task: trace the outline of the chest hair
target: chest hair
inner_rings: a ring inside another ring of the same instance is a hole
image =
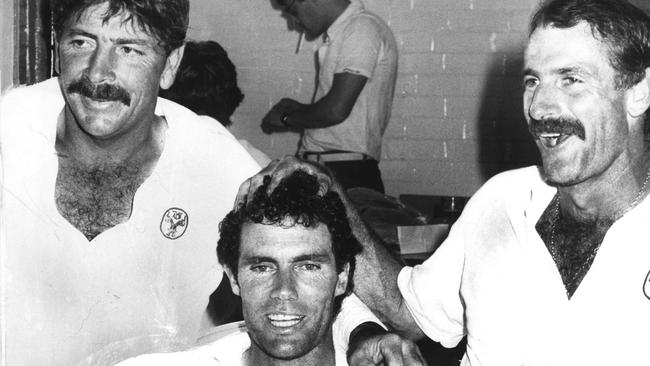
[[[57,208],[61,215],[75,227],[84,234],[89,241],[104,231],[129,219],[132,211],[134,194],[147,177],[143,170],[137,166],[104,164],[100,166],[85,166],[69,158],[60,157],[55,189],[55,199]]]
[[[536,224],[536,230],[545,243],[557,267],[565,286],[568,298],[571,298],[591,267],[601,244],[607,232],[615,221],[609,219],[586,222],[577,220],[556,210],[552,201]]]

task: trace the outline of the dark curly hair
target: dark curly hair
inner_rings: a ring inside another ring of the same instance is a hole
[[[145,32],[157,39],[168,56],[173,50],[181,46],[185,39],[189,21],[189,0],[52,0],[53,20],[53,25],[57,40],[60,38],[65,28],[70,22],[77,21],[87,8],[108,2],[108,8],[102,21],[107,22],[112,18],[121,14],[127,14],[125,21],[138,26]]]
[[[230,117],[242,101],[244,97],[237,84],[237,74],[235,66],[229,58],[227,53],[218,42],[212,41],[190,42],[186,43],[184,54],[173,85],[169,89],[160,91],[160,96],[178,103],[190,109],[200,115],[207,115],[213,117],[225,126],[232,124]]]
[[[266,192],[271,178],[265,176],[263,185],[257,189],[247,204],[238,206],[226,216],[220,224],[220,237],[217,248],[218,259],[221,264],[228,267],[236,276],[240,252],[240,242],[243,223],[251,223],[289,227],[296,225],[301,225],[308,228],[322,224],[326,225],[330,234],[332,250],[334,255],[337,272],[341,273],[345,264],[349,262],[349,275],[348,286],[344,295],[339,297],[340,300],[351,292],[353,287],[352,281],[355,265],[355,255],[361,252],[362,246],[352,233],[347,217],[345,208],[338,194],[334,192],[328,192],[323,196],[319,195],[319,185],[316,178],[303,171],[299,170],[281,181],[277,187],[269,196]]]

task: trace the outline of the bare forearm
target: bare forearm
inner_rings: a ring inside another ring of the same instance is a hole
[[[339,124],[344,121],[347,116],[337,112],[332,106],[328,105],[327,100],[322,99],[313,104],[302,104],[299,108],[287,114],[287,121],[289,126],[301,128],[305,129],[322,128],[328,127]]]
[[[363,247],[363,252],[357,256],[354,280],[354,291],[361,300],[385,323],[402,335],[412,339],[422,338],[423,334],[413,319],[405,304],[397,285],[397,275],[404,265],[399,260],[389,253],[381,239],[367,227],[347,196],[342,195],[347,211],[351,227],[355,235]]]

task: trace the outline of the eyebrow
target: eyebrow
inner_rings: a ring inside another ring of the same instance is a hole
[[[112,38],[111,41],[117,45],[132,44],[147,46],[151,44],[146,39],[136,38]],[[72,29],[68,31],[68,36],[84,36],[95,40],[98,39],[97,35],[88,32],[83,30],[76,29]]]
[[[325,263],[330,261],[330,256],[326,253],[316,253],[312,254],[306,254],[291,258],[291,263],[307,261],[312,261],[321,263]],[[279,262],[274,258],[266,256],[252,256],[248,257],[241,257],[241,264],[246,265],[261,263],[266,262],[275,263]]]
[[[567,67],[561,67],[553,70],[554,74],[564,75],[574,73],[580,73],[588,75],[592,75],[595,73],[591,69],[580,66],[571,66]],[[526,76],[529,75],[534,76],[538,76],[538,72],[530,68],[525,68],[522,72],[522,76]]]

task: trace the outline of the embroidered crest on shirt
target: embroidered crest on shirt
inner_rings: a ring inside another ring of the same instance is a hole
[[[645,282],[643,282],[643,293],[648,300],[650,300],[650,272],[649,270],[647,275],[645,275]]]
[[[182,236],[185,232],[187,228],[188,224],[188,216],[186,212],[182,209],[178,208],[169,208],[164,214],[161,221],[160,228],[162,234],[167,238],[173,240],[178,238]]]

